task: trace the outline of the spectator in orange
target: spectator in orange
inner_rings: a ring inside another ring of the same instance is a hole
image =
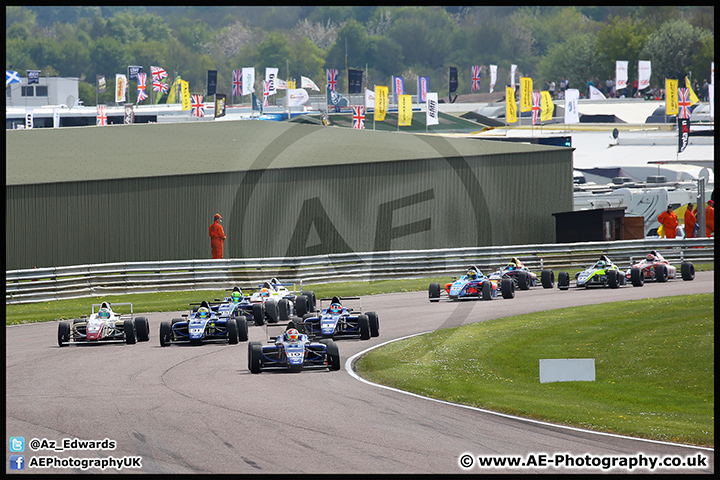
[[[714,231],[714,201],[710,200],[706,203],[708,204],[705,210],[706,235],[707,237],[711,237]]]
[[[220,214],[215,214],[213,224],[210,225],[209,230],[209,235],[211,238],[212,259],[223,259],[223,246],[225,238],[224,230],[221,224],[222,218]]]
[[[668,205],[667,210],[661,213],[658,217],[658,221],[664,226],[666,238],[671,239],[676,238],[677,232],[678,222],[677,215],[673,211],[671,205]]]
[[[697,222],[695,213],[693,211],[693,204],[688,202],[684,216],[684,229],[686,234],[686,238],[693,238],[694,234],[694,230]]]

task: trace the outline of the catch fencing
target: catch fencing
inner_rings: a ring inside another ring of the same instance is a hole
[[[475,265],[487,274],[508,263],[513,256],[532,270],[550,269],[556,272],[584,269],[605,254],[623,269],[645,257],[651,250],[658,250],[673,266],[688,261],[695,263],[714,263],[714,238],[680,239],[661,239],[657,238],[639,240],[461,248],[332,254],[289,258],[253,258],[112,263],[15,270],[6,272],[6,304],[32,303],[64,299],[158,292],[207,290],[220,290],[237,286],[247,290],[274,277],[284,282],[302,285],[340,282],[437,277],[462,274],[469,265]]]

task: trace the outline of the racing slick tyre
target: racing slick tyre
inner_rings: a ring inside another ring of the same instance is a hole
[[[371,337],[369,320],[367,316],[362,314],[358,316],[358,324],[360,332],[360,340],[369,340]]]
[[[310,299],[304,294],[300,294],[302,295],[297,296],[295,300],[295,314],[301,317],[310,311],[309,309]]]
[[[259,342],[250,342],[248,345],[248,368],[252,374],[259,374],[261,371],[262,344]]]
[[[432,302],[439,302],[440,298],[440,287],[439,283],[434,282],[429,284],[428,293],[429,301]]]
[[[618,271],[610,271],[608,274],[608,284],[611,289],[617,289],[621,283],[620,278],[620,272]]]
[[[640,268],[634,266],[631,270],[631,282],[634,287],[640,287],[644,285],[644,271]]]
[[[548,269],[541,270],[541,281],[542,287],[546,289],[554,287],[555,280],[553,271]]]
[[[279,319],[278,314],[278,308],[277,303],[268,300],[265,304],[265,315],[269,323],[278,323]]]
[[[125,320],[123,324],[123,329],[125,337],[125,342],[128,344],[135,344],[137,340],[136,330],[136,326],[134,320]]]
[[[330,340],[325,343],[326,347],[326,352],[328,369],[332,371],[340,370],[341,365],[339,351],[337,344],[334,341]]]
[[[228,318],[226,321],[226,329],[227,331],[229,344],[237,344],[239,340],[238,335],[238,327],[236,321],[232,318]]]
[[[513,299],[515,296],[515,284],[511,278],[503,278],[501,281],[501,294],[504,299]]]
[[[521,290],[528,290],[530,286],[529,283],[529,279],[527,273],[528,272],[520,271],[517,276],[518,286]]]
[[[58,326],[58,343],[59,347],[65,346],[69,343],[70,339],[70,323],[65,321],[61,321]]]
[[[371,337],[379,337],[379,321],[378,316],[376,312],[367,312],[366,315],[368,317]]]
[[[559,273],[558,278],[558,288],[561,290],[568,290],[570,285],[570,277],[569,272],[565,271]]]
[[[686,281],[690,281],[694,280],[695,275],[695,271],[694,266],[691,262],[682,262],[681,267],[681,274],[682,280]]]
[[[657,282],[662,283],[663,283],[667,282],[668,278],[668,271],[666,266],[664,265],[659,265],[656,267],[656,271],[655,273]]]
[[[135,321],[137,333],[137,341],[142,342],[149,341],[149,323],[147,317],[136,317]]]
[[[235,319],[237,325],[238,335],[238,342],[244,342],[248,340],[248,324],[246,316],[240,316]]]
[[[492,287],[491,282],[486,280],[482,282],[481,289],[481,299],[487,301],[492,300]]]
[[[308,305],[308,312],[312,312],[316,311],[316,305],[317,307],[316,298],[314,291],[305,291],[301,293],[301,295],[305,295],[309,300]]]
[[[252,305],[253,318],[255,325],[260,326],[264,325],[265,314],[263,305],[257,303]]]
[[[163,347],[170,345],[172,332],[172,327],[170,322],[164,321],[160,325],[159,330],[159,334],[160,346]]]
[[[287,321],[290,317],[290,302],[286,299],[280,299],[277,304],[278,319],[282,321]]]

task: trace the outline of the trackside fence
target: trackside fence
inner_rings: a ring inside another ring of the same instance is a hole
[[[672,239],[651,238],[640,240],[459,248],[334,254],[286,258],[256,258],[112,263],[14,270],[6,272],[6,304],[30,303],[66,299],[140,293],[204,290],[219,290],[234,287],[253,288],[275,276],[281,281],[300,285],[337,282],[417,278],[462,274],[467,265],[477,265],[486,275],[516,257],[532,270],[550,269],[556,272],[582,269],[593,263],[603,254],[623,269],[640,260],[652,250],[658,250],[671,264],[679,266],[680,262],[714,263],[714,238]]]

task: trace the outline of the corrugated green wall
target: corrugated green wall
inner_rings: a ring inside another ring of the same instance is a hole
[[[386,162],[345,164],[304,167],[300,158],[296,167],[240,171],[6,186],[6,269],[118,262],[211,258],[208,231],[214,213],[222,214],[226,233],[225,257],[278,257],[333,253],[555,242],[555,226],[553,213],[572,210],[572,150],[551,148],[491,155],[459,156],[453,146],[439,137],[422,137],[439,154],[434,158]],[[212,145],[207,145],[206,155],[213,156]],[[202,172],[202,159],[198,159],[198,171]]]

